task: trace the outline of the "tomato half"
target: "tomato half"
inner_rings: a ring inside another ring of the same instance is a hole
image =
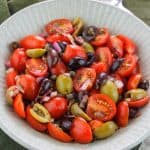
[[[108,121],[110,120],[115,116],[116,112],[116,105],[112,99],[106,95],[102,94],[94,94],[89,97],[86,111],[89,116],[93,119],[96,119],[102,121]]]
[[[96,71],[97,74],[100,74],[102,72],[107,72],[108,70],[108,65],[106,63],[102,62],[95,62],[97,63],[93,63],[91,67],[92,68]]]
[[[13,68],[17,71],[19,72],[23,72],[25,69],[25,65],[27,57],[25,52],[23,48],[19,48],[15,50],[14,51],[10,57],[10,63]]]
[[[28,72],[32,75],[37,77],[44,76],[46,75],[48,71],[48,67],[46,63],[41,59],[37,59],[31,58],[32,59],[28,59],[26,62],[26,66],[27,72]]]
[[[120,102],[117,106],[117,112],[116,117],[117,123],[120,127],[124,127],[128,125],[129,115],[129,107],[127,102],[125,101]]]
[[[50,135],[51,136],[56,139],[60,141],[65,142],[67,143],[72,141],[73,140],[71,136],[66,133],[60,128],[55,124],[51,123],[48,123],[48,131]]]
[[[125,50],[127,54],[131,54],[135,53],[136,49],[135,43],[130,39],[129,38],[125,36],[120,34],[121,35],[117,35],[118,38],[123,42],[124,50]]]
[[[46,42],[44,38],[40,36],[36,35],[29,35],[20,40],[20,43],[21,47],[22,47],[26,49],[42,48],[45,46]]]
[[[24,118],[26,117],[25,111],[25,107],[23,101],[22,94],[19,93],[19,95],[18,93],[13,102],[13,106],[14,110],[19,117]]]
[[[90,68],[82,68],[78,70],[77,70],[76,74],[73,80],[73,83],[75,90],[79,92],[79,91],[83,91],[90,90],[92,87],[95,81],[96,77],[96,73],[94,69]]]
[[[91,44],[94,46],[101,46],[107,43],[107,42],[109,38],[109,32],[107,28],[100,28],[99,31],[99,33],[93,41],[91,41]]]
[[[47,24],[45,28],[47,32],[47,33],[51,34],[58,33],[72,33],[73,31],[73,27],[71,21],[67,19],[61,18],[63,19],[57,19],[53,20]]]
[[[30,112],[31,107],[29,105],[26,110],[26,118],[27,122],[31,125],[30,126],[38,131],[43,132],[47,130],[47,124],[43,124],[39,122],[35,119],[33,118]]]
[[[67,99],[66,99],[62,97],[55,97],[53,98],[48,101],[49,102],[44,103],[44,105],[47,109],[53,118],[57,119],[63,116],[67,110],[67,103],[68,103]]]
[[[70,132],[71,136],[75,139],[74,140],[80,143],[85,143],[83,144],[90,143],[93,139],[92,132],[91,128],[87,122],[82,118],[80,117],[78,117],[74,119],[71,127]]]
[[[82,58],[87,59],[87,56],[85,51],[84,48],[80,47],[82,46],[74,45],[67,45],[65,50],[63,54],[63,59],[66,63],[70,63],[69,62],[72,58],[77,57],[77,56]]]
[[[101,121],[97,120],[93,120],[89,122],[89,124],[92,130],[94,130],[98,127],[99,127],[104,123]]]
[[[130,75],[136,66],[137,60],[137,56],[135,55],[128,54],[130,55],[126,55],[125,58],[124,62],[123,62],[117,71],[117,73],[123,77],[126,77]]]
[[[110,67],[112,63],[112,54],[109,48],[107,47],[98,47],[96,50],[96,56],[98,61],[99,59],[99,61],[109,65]]]

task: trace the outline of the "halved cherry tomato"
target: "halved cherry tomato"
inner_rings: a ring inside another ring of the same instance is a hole
[[[36,129],[38,131],[42,132],[46,131],[47,127],[47,124],[43,123],[45,124],[43,124],[39,122],[35,119],[33,118],[30,112],[31,107],[29,105],[26,110],[26,119],[29,124],[30,124],[32,128]]]
[[[109,48],[107,47],[98,47],[96,50],[96,56],[98,60],[109,65],[110,67],[112,63],[112,53],[111,53]]]
[[[76,74],[73,80],[73,83],[75,90],[79,92],[79,91],[83,91],[90,90],[92,87],[95,81],[96,77],[96,73],[94,69],[90,68],[82,68],[78,70],[77,70]]]
[[[132,74],[132,75],[137,74],[141,74],[141,68],[139,62],[137,62],[136,65],[137,66],[133,69]]]
[[[108,121],[110,120],[115,116],[116,112],[116,105],[112,99],[106,95],[102,94],[94,94],[96,95],[92,95],[89,97],[86,111],[89,116],[93,119],[99,120],[102,121]]]
[[[128,54],[130,55],[126,55],[125,58],[124,62],[123,62],[117,71],[117,73],[123,77],[126,77],[130,75],[136,66],[137,60],[138,59],[136,55],[134,55]]]
[[[129,38],[125,36],[120,34],[121,35],[117,35],[118,38],[122,41],[124,46],[124,50],[125,50],[127,54],[131,54],[135,53],[136,49],[135,43],[130,39]]]
[[[44,38],[40,36],[36,35],[29,35],[27,36],[22,39],[21,39],[20,43],[21,47],[25,48],[26,49],[42,48],[45,46],[46,42]]]
[[[24,118],[26,117],[25,111],[25,107],[23,101],[22,94],[19,93],[19,95],[18,93],[13,102],[13,104],[14,110],[19,117]]]
[[[25,69],[25,65],[27,57],[25,52],[23,48],[19,48],[15,50],[14,51],[11,56],[10,59],[10,63],[13,68],[19,72],[23,72]]]
[[[53,20],[47,24],[45,28],[47,32],[47,33],[51,34],[60,33],[72,33],[73,31],[73,27],[71,21],[67,19],[61,18],[63,19],[57,19]]]
[[[28,59],[26,62],[26,68],[28,72],[32,75],[37,77],[44,76],[47,74],[48,68],[47,64],[41,59],[37,59],[31,58],[32,59]]]
[[[108,45],[114,56],[114,57],[118,56],[116,57],[122,57],[124,53],[123,48],[123,43],[120,39],[115,36],[111,36],[108,42]]]
[[[28,100],[32,100],[30,101],[34,100],[37,95],[38,89],[38,85],[35,78],[32,76],[28,74],[24,74],[19,76],[18,77],[16,81],[17,86],[21,88],[23,91],[23,97]]]
[[[62,97],[55,97],[53,98],[48,101],[49,102],[44,103],[44,105],[47,109],[53,118],[57,119],[63,116],[67,110],[67,103],[68,103],[67,99],[66,99]]]
[[[127,89],[129,90],[137,88],[139,83],[140,83],[140,81],[142,77],[142,75],[140,74],[135,74],[131,76],[130,77],[127,83]]]
[[[101,46],[107,43],[107,42],[109,38],[109,32],[107,28],[100,28],[99,31],[99,33],[93,41],[91,41],[91,44],[95,46]]]
[[[127,100],[129,107],[137,108],[141,108],[142,107],[149,103],[149,97],[147,96],[141,99],[137,100],[135,100],[127,99]]]
[[[52,74],[57,75],[65,73],[67,70],[67,68],[65,64],[60,60],[59,60],[54,67],[53,66],[50,70]]]
[[[46,38],[46,42],[47,41],[51,43],[58,42],[63,42],[64,41],[69,43],[71,41],[68,39],[69,38],[65,36],[60,34],[52,34],[54,35],[50,35]]]
[[[99,90],[93,89],[90,91],[90,95],[99,94],[100,93]]]
[[[82,46],[74,45],[67,45],[67,46],[63,54],[63,60],[67,63],[73,58],[78,56],[79,57],[86,59],[87,59],[87,56],[85,51],[84,48],[80,47]]]
[[[17,72],[13,69],[15,68],[9,68],[6,73],[6,79],[5,77],[7,86],[8,87],[12,86],[16,84],[15,77],[17,76]]]
[[[95,129],[103,124],[103,122],[98,120],[93,120],[89,122],[89,124],[92,130],[96,130]]]
[[[92,68],[96,71],[97,75],[98,74],[102,72],[107,72],[108,70],[108,65],[106,63],[102,62],[95,62],[97,63],[93,63],[91,67]]]
[[[117,108],[117,112],[116,117],[117,123],[120,127],[124,127],[127,126],[129,118],[129,107],[127,102],[126,101],[122,101],[118,104]]]
[[[48,131],[50,135],[51,136],[56,139],[60,141],[65,142],[67,143],[72,141],[73,140],[71,136],[66,133],[60,128],[55,124],[51,123],[48,123]]]
[[[92,132],[91,128],[87,122],[82,118],[80,117],[78,117],[74,119],[71,127],[70,132],[71,136],[75,139],[74,140],[80,143],[85,143],[83,144],[90,143],[93,139]]]

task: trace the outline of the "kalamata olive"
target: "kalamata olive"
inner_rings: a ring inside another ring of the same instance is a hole
[[[130,108],[129,111],[129,118],[135,118],[139,116],[139,109],[137,108]]]
[[[140,82],[138,86],[140,88],[146,90],[148,90],[149,86],[149,81],[148,80],[144,80]]]
[[[19,43],[16,41],[12,41],[14,42],[10,43],[9,47],[11,51],[16,49],[20,47]]]
[[[64,52],[65,49],[67,44],[66,42],[58,42],[59,45],[61,49],[61,52]]]
[[[69,131],[71,127],[72,123],[70,120],[66,119],[65,119],[61,121],[60,126],[64,131]]]
[[[95,39],[95,38],[98,33],[98,28],[94,26],[89,26],[85,28],[82,33],[83,38],[87,41],[91,41],[91,40]]]
[[[87,105],[88,99],[88,95],[84,95],[82,98],[82,99],[79,104],[79,107],[83,109],[85,109]]]
[[[96,59],[96,58],[93,52],[89,52],[88,51],[87,56],[88,57],[86,65],[89,66],[93,64],[93,63]]]
[[[83,98],[84,95],[88,95],[89,94],[85,91],[80,91],[82,92],[74,93],[74,97],[77,102],[81,102]]]
[[[106,80],[108,76],[107,73],[103,72],[101,72],[98,76],[99,83],[102,84],[104,83],[104,80]]]

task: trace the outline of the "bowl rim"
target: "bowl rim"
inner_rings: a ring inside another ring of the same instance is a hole
[[[0,119],[0,129],[9,137],[18,144],[19,144],[25,148],[32,149],[37,149],[32,145],[31,145],[28,143],[24,142],[24,140],[18,136],[15,135],[17,134],[14,134],[5,127],[5,125],[3,125],[3,121],[2,123]],[[3,26],[7,25],[7,24],[9,21],[10,20],[16,16],[31,9],[31,8],[36,7],[43,4],[49,3],[55,1],[61,1],[59,0],[45,0],[47,1],[43,1],[35,3],[20,10],[12,15],[3,22],[0,25],[0,29]],[[104,6],[107,6],[111,8],[111,7],[117,9],[117,10],[122,12],[130,16],[134,19],[139,23],[145,27],[143,28],[145,28],[150,31],[150,27],[143,21],[139,18],[133,14],[131,14],[129,13],[117,6],[112,5],[108,3],[105,3],[101,1],[97,0],[88,0],[86,1],[91,1],[99,3]],[[146,134],[142,136],[133,143],[123,148],[122,150],[125,150],[130,149],[134,147],[140,143],[149,136],[150,136],[150,129]]]

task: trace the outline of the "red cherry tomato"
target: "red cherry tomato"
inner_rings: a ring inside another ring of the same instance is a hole
[[[84,144],[89,143],[93,140],[92,131],[89,125],[83,118],[78,117],[74,119],[72,125],[71,130],[70,128],[70,133],[71,135],[74,139],[76,141],[83,144],[84,142]]]
[[[47,127],[47,124],[43,124],[39,122],[35,119],[34,119],[30,113],[30,111],[31,107],[29,105],[26,110],[26,118],[27,122],[31,125],[30,126],[38,131],[42,132],[46,131]]]
[[[9,68],[6,73],[6,79],[5,77],[7,86],[8,87],[12,86],[16,84],[15,77],[17,76],[17,72],[13,69],[15,68]]]
[[[127,99],[127,100],[129,107],[137,108],[141,108],[142,107],[149,103],[149,97],[147,96],[141,99],[137,100],[135,100]]]
[[[60,128],[55,124],[51,123],[48,123],[48,129],[49,135],[58,140],[62,142],[63,142],[67,143],[72,141],[73,140],[71,136],[66,133]]]
[[[82,68],[78,70],[77,70],[76,74],[73,80],[73,83],[75,90],[79,92],[79,91],[83,91],[90,90],[92,87],[95,81],[96,77],[96,73],[94,69],[90,68]]]
[[[27,57],[23,48],[19,48],[15,50],[14,51],[11,56],[10,59],[10,63],[13,68],[17,71],[19,72],[23,72],[25,69],[25,65]]]
[[[71,21],[67,19],[62,19],[64,18],[60,19],[57,19],[53,20],[47,24],[45,28],[47,32],[47,33],[51,34],[60,33],[72,33],[73,31],[73,27]]]
[[[136,52],[136,48],[135,44],[132,40],[125,36],[120,34],[121,35],[117,35],[118,38],[122,41],[124,46],[124,50],[125,50],[127,54],[132,54]]]
[[[20,43],[21,47],[22,47],[26,49],[42,48],[45,46],[46,42],[44,38],[40,36],[36,35],[29,35],[20,40]]]
[[[109,38],[109,32],[107,28],[100,28],[99,31],[100,29],[99,33],[93,41],[91,41],[91,44],[94,46],[101,46],[106,44]]]
[[[112,99],[106,95],[102,94],[94,94],[89,97],[86,111],[89,116],[93,119],[99,120],[102,121],[108,121],[110,120],[115,116],[116,112],[116,105]]]
[[[99,90],[93,89],[90,91],[90,95],[99,94],[100,93]]]
[[[31,58],[32,59],[28,59],[26,62],[26,68],[28,72],[32,75],[37,77],[44,76],[46,75],[48,71],[48,67],[46,63],[41,59],[37,59]]]
[[[26,117],[25,110],[25,108],[22,97],[22,94],[19,93],[19,95],[18,93],[13,102],[13,106],[14,110],[19,117],[24,118]]]
[[[120,39],[115,36],[111,36],[108,42],[108,45],[114,56],[115,58],[115,56],[119,57],[123,57],[124,52],[123,49],[123,43]]]
[[[32,76],[28,74],[24,74],[19,76],[18,77],[16,81],[17,86],[19,86],[23,91],[23,97],[28,100],[32,100],[30,101],[34,100],[37,95],[38,89],[38,85],[35,78]]]
[[[141,68],[139,62],[138,63],[137,61],[136,66],[133,70],[132,73],[132,75],[137,74],[141,74],[142,70],[141,72]]]
[[[111,53],[109,48],[107,47],[100,47],[96,49],[96,56],[98,60],[109,65],[110,67],[112,63],[112,53]]]
[[[55,66],[50,69],[50,70],[52,74],[57,75],[65,73],[67,70],[67,68],[65,64],[60,60],[59,60]]]
[[[89,122],[89,124],[92,130],[96,130],[95,129],[103,124],[103,122],[98,120],[93,120]]]
[[[135,74],[131,76],[130,77],[127,83],[127,89],[129,90],[137,88],[139,83],[140,83],[140,81],[142,77],[142,75],[140,74]]]
[[[125,58],[124,62],[123,62],[117,71],[118,74],[123,77],[128,77],[132,72],[136,66],[137,60],[137,56],[129,54],[130,55],[126,55]]]
[[[65,50],[63,54],[63,60],[67,63],[73,58],[78,56],[82,58],[87,59],[87,56],[85,51],[81,46],[75,45],[67,45]]]
[[[67,110],[67,101],[68,103],[67,99],[66,99],[62,97],[55,97],[49,100],[49,101],[44,104],[44,105],[47,109],[53,118],[57,119],[63,116]]]
[[[107,72],[108,70],[108,65],[106,63],[100,62],[96,62],[98,63],[93,63],[91,67],[92,68],[96,71],[97,74],[100,74],[102,72]]]
[[[119,103],[117,107],[117,112],[116,117],[117,123],[120,127],[124,127],[128,125],[129,115],[129,107],[127,102],[125,101],[123,101]]]

